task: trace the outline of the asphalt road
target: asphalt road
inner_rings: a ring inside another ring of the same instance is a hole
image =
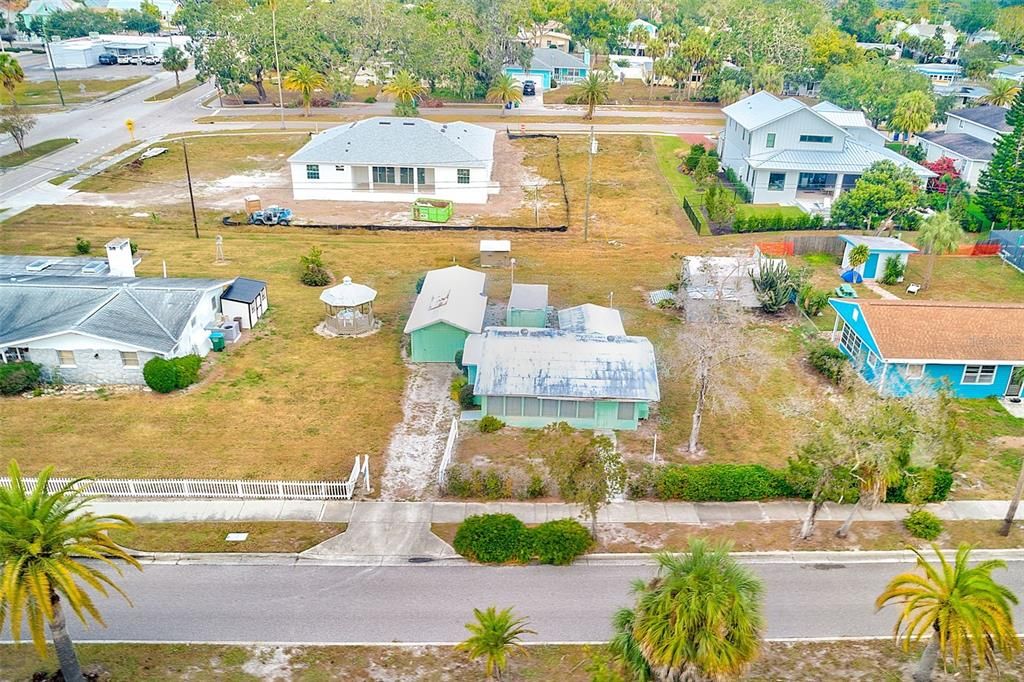
[[[511,606],[529,619],[539,641],[574,642],[606,640],[610,634],[610,618],[616,609],[631,603],[629,588],[632,579],[650,574],[650,567],[606,565],[559,567],[404,566],[379,568],[316,566],[197,566],[151,565],[143,573],[131,572],[120,583],[134,602],[134,609],[118,597],[98,601],[109,628],[94,626],[84,632],[73,623],[76,640],[326,643],[461,642],[473,607]],[[768,638],[821,638],[887,636],[896,617],[892,608],[876,615],[872,603],[890,577],[911,567],[907,564],[885,563],[817,564],[753,564],[752,569],[764,580]],[[996,577],[1024,596],[1024,561],[1014,561]],[[1017,623],[1024,623],[1024,609],[1016,609]]]

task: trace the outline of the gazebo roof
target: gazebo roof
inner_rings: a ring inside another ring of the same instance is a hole
[[[353,283],[349,276],[343,278],[342,284],[332,287],[322,292],[320,300],[328,305],[336,307],[353,307],[372,302],[378,293],[373,289],[364,285]]]

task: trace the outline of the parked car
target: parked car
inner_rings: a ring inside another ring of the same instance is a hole
[[[531,80],[527,80],[523,82],[523,87],[522,91],[524,96],[532,96],[536,95],[535,81]]]
[[[142,63],[149,65],[157,65],[161,63],[161,57],[156,55],[146,55],[142,57]]]
[[[118,59],[116,55],[109,53],[103,53],[98,57],[99,64],[104,65],[114,65],[118,63]]]
[[[117,59],[117,64],[124,65],[130,64],[130,59],[128,55],[119,55],[115,58]]]
[[[133,55],[129,57],[129,63],[133,65],[138,65],[142,64],[142,56],[138,55]]]

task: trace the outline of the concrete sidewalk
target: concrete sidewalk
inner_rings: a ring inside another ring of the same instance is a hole
[[[260,521],[284,520],[387,524],[402,523],[459,523],[469,515],[491,513],[511,513],[526,523],[540,523],[548,520],[582,516],[582,510],[578,506],[561,503],[497,502],[484,503],[468,502],[313,501],[287,500],[107,500],[92,501],[92,511],[103,514],[122,514],[138,522],[229,521],[239,520]],[[610,504],[599,512],[598,521],[604,523],[660,523],[713,524],[744,521],[799,521],[806,513],[807,503],[794,501],[713,503],[627,501]],[[1009,501],[950,501],[925,507],[944,520],[1000,520],[1006,515]],[[877,521],[899,521],[906,516],[908,504],[882,504],[871,510],[858,510],[856,520]],[[818,516],[819,520],[845,520],[851,509],[851,505],[826,504]],[[1016,519],[1024,521],[1024,504],[1018,510]]]

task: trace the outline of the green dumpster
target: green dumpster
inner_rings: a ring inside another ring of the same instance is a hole
[[[216,331],[211,333],[209,337],[212,345],[212,349],[217,352],[222,352],[225,348],[225,338],[223,332]]]
[[[449,200],[444,200],[420,198],[415,200],[412,206],[412,216],[413,220],[441,223],[447,222],[453,214],[454,210],[454,203]]]

